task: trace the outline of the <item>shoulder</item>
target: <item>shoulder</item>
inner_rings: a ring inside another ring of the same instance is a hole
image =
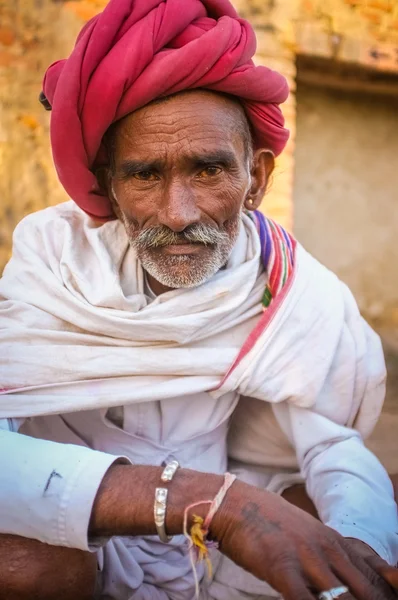
[[[53,206],[51,206],[28,215],[21,220],[15,229],[15,233],[22,231],[37,229],[36,230],[45,229],[48,225],[52,225],[72,223],[76,225],[80,222],[83,224],[86,216],[76,205],[73,201],[69,201]]]
[[[308,252],[299,244],[297,244],[296,253],[296,267],[294,288],[304,310],[310,312],[321,323],[325,320],[345,323],[349,328],[356,327],[363,330],[363,320],[356,300],[348,285],[343,281],[337,275]]]
[[[13,238],[13,255],[21,246],[41,250],[43,245],[59,246],[68,235],[78,236],[83,234],[86,223],[91,219],[72,201],[68,201],[55,206],[52,206],[28,215],[19,222],[14,231]]]
[[[75,268],[77,264],[84,263],[85,265],[96,257],[102,256],[102,259],[115,261],[119,260],[128,245],[128,240],[122,223],[116,219],[105,223],[94,220],[83,212],[74,202],[70,201],[31,214],[24,218],[17,226],[14,232],[11,262],[19,268],[24,265],[25,270],[35,264],[35,268],[46,265],[51,271],[57,272],[67,264],[71,268]]]

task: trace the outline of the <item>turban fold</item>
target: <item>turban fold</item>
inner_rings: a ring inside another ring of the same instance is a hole
[[[111,0],[102,13],[90,20],[80,32],[70,58],[56,62],[49,67],[44,78],[43,92],[51,108],[51,143],[55,166],[60,180],[70,197],[87,213],[95,218],[104,220],[114,218],[109,199],[99,190],[94,173],[96,168],[105,161],[105,152],[102,142],[103,135],[112,123],[155,99],[189,89],[202,88],[238,96],[251,123],[256,147],[267,147],[277,155],[282,151],[288,138],[279,104],[286,100],[288,93],[287,83],[281,75],[263,66],[255,66],[252,59],[256,49],[255,33],[248,22],[240,18],[228,0]]]

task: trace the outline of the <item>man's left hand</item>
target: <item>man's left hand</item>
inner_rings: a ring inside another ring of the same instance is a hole
[[[393,589],[398,590],[398,569],[391,566],[386,562],[369,546],[365,543],[355,538],[345,538],[349,545],[351,563],[358,566],[358,570],[362,571],[361,565],[367,565],[366,569],[369,580],[374,581],[374,585],[379,589],[385,587],[387,582]],[[319,519],[316,509],[306,492],[304,485],[296,485],[284,491],[282,495],[287,501],[315,517]],[[391,477],[395,494],[395,500],[398,501],[398,474]]]
[[[386,582],[394,589],[398,590],[398,569],[391,566],[385,561],[370,547],[365,543],[357,539],[351,538],[346,538],[352,552],[350,557],[353,564],[359,566],[359,562],[367,564],[369,569],[368,579],[374,578],[374,584],[378,587]]]

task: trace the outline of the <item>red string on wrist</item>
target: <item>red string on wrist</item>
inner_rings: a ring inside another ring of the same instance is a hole
[[[199,598],[199,582],[197,572],[196,565],[203,560],[206,562],[209,578],[212,578],[212,567],[209,555],[209,550],[218,547],[217,543],[207,539],[212,520],[219,509],[229,489],[237,477],[227,472],[224,477],[224,482],[220,489],[213,500],[204,500],[189,505],[184,509],[183,532],[188,541],[189,547],[189,555],[194,577],[196,598]],[[188,533],[188,520],[189,512],[194,508],[206,504],[210,505],[209,511],[205,519],[194,514],[193,522]]]

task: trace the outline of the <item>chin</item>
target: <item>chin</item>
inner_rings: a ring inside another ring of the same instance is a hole
[[[184,255],[178,256],[162,257],[162,260],[148,260],[148,257],[142,257],[141,261],[143,268],[159,282],[168,287],[177,289],[182,288],[194,288],[200,286],[211,278],[220,269],[222,265],[216,264],[214,260],[204,259],[204,256],[195,256]]]

